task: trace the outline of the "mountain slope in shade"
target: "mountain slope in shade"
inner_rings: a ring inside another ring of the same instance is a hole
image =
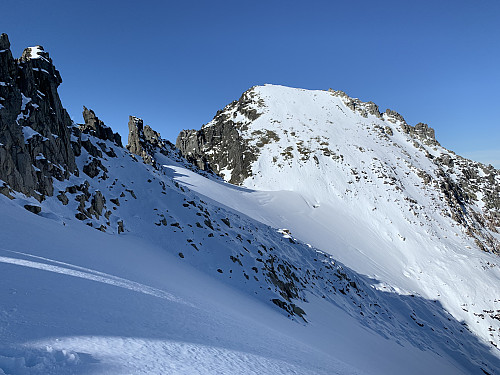
[[[360,225],[359,232],[364,234],[367,218],[360,213],[332,221],[341,211],[330,202],[315,200],[300,190],[259,190],[233,186],[187,162],[175,147],[136,117],[130,116],[128,147],[123,149],[120,138],[90,110],[84,107],[84,125],[70,124],[56,134],[39,119],[50,119],[50,105],[59,102],[56,89],[43,84],[45,71],[13,80],[10,69],[0,69],[2,101],[0,112],[0,139],[2,155],[15,155],[0,167],[0,294],[0,374],[91,373],[212,373],[389,374],[410,373],[496,374],[500,368],[498,351],[484,334],[485,323],[495,329],[494,311],[482,314],[480,326],[460,320],[452,309],[456,300],[408,292],[430,281],[428,275],[398,276],[401,247],[387,247],[388,257],[375,257],[376,246],[389,245],[374,235],[391,233],[384,225],[371,237],[354,237],[352,224]],[[449,268],[441,280],[448,284],[457,283],[456,271],[482,291],[486,282],[498,282],[498,267],[474,271],[475,265],[497,262],[494,255],[478,251],[459,254],[454,241],[442,241],[440,262],[454,249],[463,263],[441,263]],[[472,312],[488,304],[493,291],[466,297]],[[258,120],[263,115],[244,102],[241,107],[246,119]],[[59,163],[58,143],[67,148],[65,167]],[[40,48],[31,48],[25,62],[39,55]],[[13,171],[20,173],[12,184],[8,178]],[[25,106],[17,102],[18,95],[26,95]],[[24,63],[7,58],[10,67]],[[38,93],[27,98],[26,86]],[[240,133],[227,128],[226,132],[240,138]],[[366,251],[364,262],[359,261],[360,251]],[[354,266],[341,264],[342,256]],[[375,254],[367,254],[373,244]],[[44,51],[45,62],[52,64]]]

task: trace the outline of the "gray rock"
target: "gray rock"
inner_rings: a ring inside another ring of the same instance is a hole
[[[385,113],[388,118],[388,120],[394,123],[398,122],[398,121],[404,124],[406,124],[406,122],[403,116],[397,112],[393,110],[387,108]]]
[[[88,164],[84,165],[83,170],[83,172],[92,178],[96,177],[100,172],[101,171],[107,172],[107,168],[103,166],[101,160],[97,158],[93,158]]]
[[[420,122],[415,125],[414,129],[414,133],[416,137],[422,140],[424,140],[431,144],[436,145],[440,144],[436,141],[435,137],[435,133],[434,129],[430,127],[426,124]]]
[[[9,198],[10,199],[14,199],[14,196],[11,195],[12,190],[4,183],[0,187],[0,194],[1,194]]]
[[[3,32],[0,36],[0,50],[9,50],[10,48],[10,42],[8,38],[8,35],[4,33]]]
[[[363,102],[356,98],[352,98],[347,95],[344,91],[338,90],[334,90],[330,88],[328,91],[334,96],[341,98],[347,107],[353,111],[358,112],[364,117],[368,117],[368,114],[374,115],[378,118],[382,118],[382,114],[380,113],[379,108],[376,104],[370,101],[368,102]]]
[[[59,73],[53,65],[48,53],[39,46],[40,53],[34,56],[31,48],[27,48],[18,60],[13,59],[7,34],[1,34],[0,39],[0,83],[0,97],[4,99],[0,103],[0,164],[0,179],[7,183],[12,189],[41,200],[44,195],[53,195],[52,179],[63,180],[74,174],[78,174],[71,138],[72,121],[61,103],[56,89],[62,81]]]
[[[118,133],[113,133],[112,129],[104,124],[95,114],[93,110],[87,109],[84,105],[82,114],[84,119],[85,124],[79,125],[79,127],[82,133],[86,134],[90,134],[100,139],[109,140],[115,143],[118,147],[123,147],[121,137]]]
[[[97,148],[88,138],[87,140],[83,140],[81,141],[81,145],[91,156],[95,157],[102,158],[102,151]]]
[[[146,164],[152,165],[156,169],[160,168],[155,159],[155,154],[158,152],[183,165],[184,167],[194,171],[206,177],[214,177],[213,172],[209,169],[201,170],[186,160],[183,156],[180,150],[175,147],[169,140],[162,139],[160,134],[152,129],[150,126],[144,124],[143,120],[133,116],[129,116],[129,121],[128,125],[129,129],[128,142],[127,148],[132,154],[140,156]]]
[[[435,138],[435,133],[434,129],[423,123],[417,123],[414,127],[406,123],[403,117],[396,112],[388,109],[386,113],[388,116],[388,120],[392,122],[400,121],[400,125],[404,133],[410,135],[410,137],[418,139],[429,145],[439,145],[439,142]]]
[[[123,233],[124,231],[124,225],[123,220],[117,222],[118,227],[117,228],[118,234]]]
[[[105,207],[106,200],[100,191],[96,191],[92,199],[91,204],[91,210],[92,208],[94,214],[99,218],[102,214],[102,212]]]
[[[181,157],[179,152],[169,141],[162,139],[160,134],[152,129],[150,126],[144,124],[142,119],[133,116],[129,116],[129,121],[128,125],[129,129],[128,142],[127,148],[131,153],[142,157],[145,163],[149,164],[156,168],[158,168],[155,158],[155,153],[159,152],[172,158],[178,161]]]
[[[64,191],[60,191],[58,195],[57,194],[57,198],[61,201],[63,205],[67,205],[69,202],[69,200],[66,195]]]
[[[142,157],[145,163],[152,165],[156,167],[156,163],[154,159],[155,146],[158,146],[158,144],[161,139],[159,135],[148,126],[144,127],[142,119],[133,116],[129,116],[129,121],[128,125],[129,129],[128,142],[127,148],[131,153]]]
[[[176,146],[187,160],[202,170],[213,171],[218,174],[223,170],[231,171],[231,177],[227,179],[230,183],[240,184],[251,175],[251,165],[257,158],[259,151],[258,147],[251,146],[247,140],[241,137],[240,132],[244,124],[233,121],[233,116],[229,113],[238,113],[246,117],[250,122],[261,116],[254,107],[255,101],[252,88],[242,95],[240,99],[230,104],[223,110],[218,111],[209,126],[205,126],[198,130],[182,130],[176,139]],[[216,152],[206,152],[211,150]]]

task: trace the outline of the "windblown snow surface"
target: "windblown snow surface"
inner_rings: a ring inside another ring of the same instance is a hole
[[[203,177],[168,155],[157,153],[155,158],[161,167],[158,171],[112,143],[88,136],[88,140],[113,148],[117,156],[100,158],[107,172],[91,179],[83,174],[63,182],[55,181],[55,192],[65,192],[69,202],[66,206],[54,195],[41,203],[16,193],[12,201],[0,194],[0,374],[425,374],[499,374],[499,352],[489,341],[498,342],[498,322],[484,313],[482,318],[474,312],[499,309],[499,274],[497,257],[467,248],[468,239],[436,215],[435,224],[415,225],[398,205],[393,191],[376,190],[375,196],[367,196],[362,188],[348,194],[344,175],[325,164],[310,176],[307,168],[278,168],[264,159],[275,152],[261,153],[253,178],[245,182],[246,187],[236,187],[216,179]],[[82,221],[75,218],[79,191],[68,187],[83,185],[87,179],[90,194],[100,190],[111,210],[109,218],[98,216]],[[355,119],[337,134],[327,134],[332,143],[337,141],[345,130],[362,148],[387,153],[354,129]],[[303,91],[265,86],[261,94],[264,99],[271,89],[273,98],[290,96],[310,112],[312,103],[304,102]],[[269,99],[267,113],[274,118],[285,106]],[[78,160],[80,171],[91,158],[83,148]],[[328,187],[318,176],[328,173],[337,184]],[[41,206],[38,216],[22,208],[27,204]],[[117,234],[117,223],[124,222],[125,233]],[[269,145],[281,150],[289,144]],[[105,233],[94,229],[105,225]],[[265,113],[254,124],[265,120]],[[352,156],[359,164],[364,159]]]

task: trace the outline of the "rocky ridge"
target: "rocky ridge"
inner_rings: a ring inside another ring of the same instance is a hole
[[[184,167],[193,171],[207,178],[219,180],[220,178],[210,169],[206,169],[200,168],[196,165],[186,160],[178,149],[169,141],[162,138],[160,134],[154,130],[148,125],[144,125],[143,119],[133,116],[129,116],[129,120],[128,125],[129,129],[127,149],[134,155],[140,156],[145,163],[153,166],[156,170],[160,170],[162,166],[157,163],[156,153],[158,153],[180,164]]]

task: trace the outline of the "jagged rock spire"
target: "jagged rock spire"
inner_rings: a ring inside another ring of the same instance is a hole
[[[83,110],[82,114],[84,119],[84,124],[80,125],[80,129],[83,133],[87,134],[91,134],[101,139],[105,140],[109,140],[113,142],[118,146],[123,148],[121,137],[118,133],[113,133],[112,129],[104,124],[105,123],[96,116],[94,111],[83,106]]]
[[[156,163],[154,159],[154,152],[155,148],[163,148],[163,143],[160,134],[156,132],[150,127],[148,125],[144,126],[142,119],[130,115],[128,124],[129,130],[127,150],[134,154],[142,157],[145,162],[156,167]]]
[[[9,50],[10,48],[10,42],[7,34],[3,33],[0,36],[0,50]]]
[[[4,33],[0,37],[0,95],[0,164],[0,179],[14,190],[42,199],[44,195],[53,195],[52,178],[63,180],[73,173],[78,173],[70,137],[73,123],[61,103],[57,90],[62,80],[47,52],[39,46],[26,49],[20,59],[16,60],[12,58],[8,36]]]

